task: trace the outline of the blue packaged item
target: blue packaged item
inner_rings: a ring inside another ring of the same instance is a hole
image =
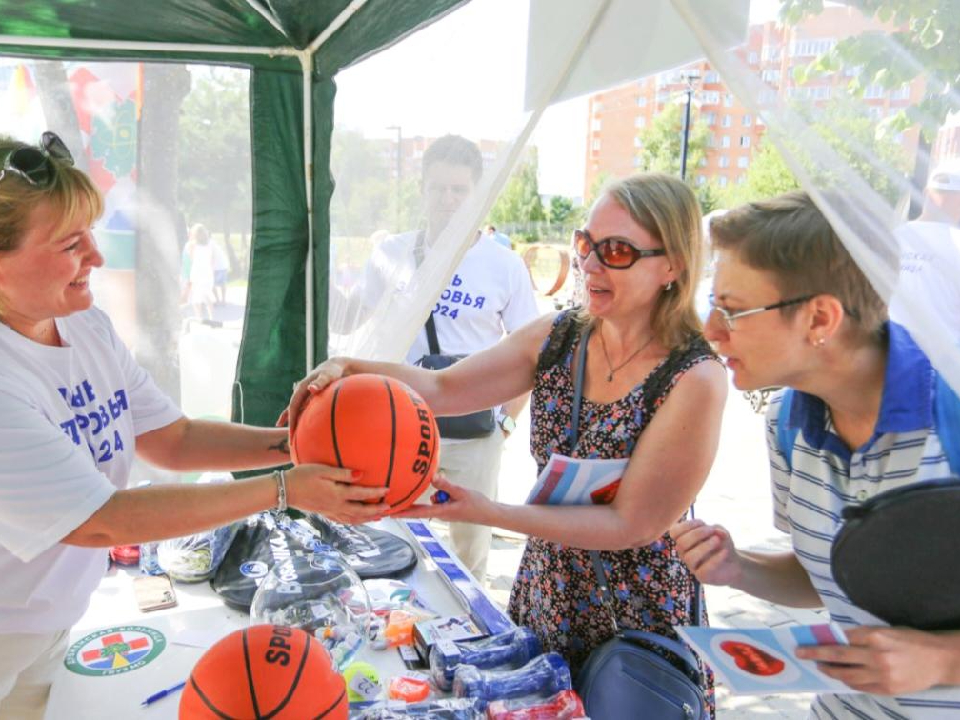
[[[429,662],[432,679],[438,688],[447,691],[452,687],[455,670],[458,665],[470,665],[480,669],[517,669],[541,653],[541,647],[538,639],[532,631],[525,627],[519,627],[482,640],[469,642],[458,642],[447,640],[441,640],[434,644],[430,651]]]
[[[479,700],[475,698],[447,698],[426,701],[418,703],[408,704],[401,700],[378,701],[369,703],[350,703],[350,720],[400,720],[413,717],[434,720],[481,720],[485,717]]]
[[[146,542],[140,544],[139,567],[141,572],[146,574],[155,575],[163,574],[164,570],[160,566],[158,559],[158,542]]]
[[[519,669],[511,670],[482,670],[469,665],[461,665],[455,669],[453,684],[453,694],[458,697],[471,697],[480,699],[484,706],[489,702],[498,699],[506,699],[529,695],[550,696],[562,690],[572,689],[571,677],[569,669],[565,661],[558,653],[549,652],[534,659]]]

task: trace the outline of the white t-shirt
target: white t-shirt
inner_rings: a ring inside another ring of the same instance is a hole
[[[506,333],[512,332],[538,317],[539,313],[527,268],[519,256],[485,236],[481,236],[467,251],[448,285],[443,291],[433,309],[433,316],[441,352],[445,354],[471,354],[495,345]],[[368,278],[368,286],[383,288],[389,277],[397,284],[411,277],[416,267],[413,247],[418,233],[409,232],[384,239],[371,262],[371,271],[380,278]],[[421,329],[406,356],[406,362],[412,364],[430,352],[425,329]]]
[[[95,308],[56,320],[64,347],[39,345],[0,323],[0,560],[0,632],[46,633],[67,629],[81,617],[107,566],[107,549],[63,545],[58,541],[82,524],[118,490],[126,486],[135,451],[135,436],[168,425],[182,416],[179,410],[135,361],[103,312]]]
[[[895,233],[900,243],[900,272],[897,290],[891,300],[889,313],[892,320],[910,327],[911,323],[903,304],[903,298],[919,299],[926,312],[938,318],[945,328],[950,330],[954,339],[960,338],[960,230],[945,223],[921,221],[913,221],[900,226]]]

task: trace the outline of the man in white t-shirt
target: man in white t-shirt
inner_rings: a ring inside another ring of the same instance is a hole
[[[898,287],[890,303],[890,318],[910,328],[909,303],[921,303],[924,312],[938,318],[939,324],[957,340],[960,336],[960,236],[960,164],[944,164],[934,170],[926,186],[922,213],[916,220],[900,226],[895,232],[900,244],[900,271]]]
[[[433,308],[433,318],[441,354],[472,354],[496,344],[506,333],[512,332],[539,316],[529,274],[520,257],[480,232]],[[373,305],[382,289],[412,275],[418,264],[417,253],[428,253],[457,210],[476,187],[482,173],[482,157],[476,145],[462,137],[450,134],[433,142],[423,155],[422,190],[426,228],[386,238],[371,257],[365,284],[368,305]],[[495,498],[503,441],[515,429],[515,420],[528,400],[529,392],[496,409],[497,426],[489,436],[468,440],[442,439],[440,466],[450,480]],[[451,523],[451,540],[456,554],[477,579],[484,580],[491,539],[491,528],[465,523]],[[423,327],[405,357],[411,365],[430,352],[426,331]]]

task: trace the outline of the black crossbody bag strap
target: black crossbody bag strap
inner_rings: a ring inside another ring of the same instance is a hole
[[[586,361],[588,340],[592,331],[592,325],[588,325],[581,334],[580,343],[577,353],[577,365],[574,384],[574,394],[571,409],[571,425],[568,435],[570,442],[570,452],[572,457],[577,445],[579,430],[579,420]],[[609,582],[599,551],[591,550],[590,555],[594,572],[597,580],[602,603],[610,609],[611,621],[615,633],[620,632],[613,609],[613,598],[609,588]],[[696,625],[701,625],[701,604],[700,599],[702,588],[699,581],[693,576],[694,592],[692,603],[692,616]],[[691,503],[690,512],[690,517],[694,517],[694,507]]]
[[[432,311],[425,322],[425,326],[430,354],[437,355],[441,354],[434,320]],[[424,257],[424,249],[425,231],[420,231],[417,235],[414,245],[414,256],[416,264],[418,267],[422,264]]]

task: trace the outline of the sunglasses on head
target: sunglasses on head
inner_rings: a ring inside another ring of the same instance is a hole
[[[47,131],[42,134],[40,142],[37,146],[23,145],[9,152],[0,171],[0,182],[9,174],[18,176],[31,185],[37,187],[46,187],[52,182],[55,175],[54,160],[70,165],[74,163],[72,155],[67,147],[55,133]]]
[[[573,232],[572,240],[574,251],[581,260],[585,260],[591,251],[595,253],[600,263],[609,268],[616,269],[625,269],[631,267],[639,260],[645,258],[665,255],[666,251],[662,248],[648,249],[639,249],[633,246],[627,239],[619,237],[608,237],[595,242],[586,229],[578,229]]]

